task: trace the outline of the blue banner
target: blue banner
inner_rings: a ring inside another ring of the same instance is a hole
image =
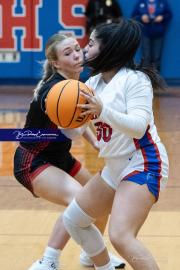
[[[55,142],[59,141],[63,142],[64,141],[72,141],[68,138],[63,134],[62,134],[60,129],[0,129],[0,141],[57,141]]]

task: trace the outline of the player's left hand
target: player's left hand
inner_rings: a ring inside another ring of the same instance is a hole
[[[82,88],[79,89],[81,90],[80,95],[83,96],[88,102],[88,104],[79,105],[79,104],[76,106],[86,110],[80,114],[80,116],[82,115],[91,114],[99,116],[101,113],[103,107],[103,103],[101,101],[99,97],[93,89],[91,89],[93,92],[93,94],[92,94],[88,91]]]
[[[154,22],[157,22],[158,23],[162,21],[163,20],[163,16],[161,15],[157,16],[154,20]]]

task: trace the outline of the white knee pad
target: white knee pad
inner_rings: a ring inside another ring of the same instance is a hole
[[[63,214],[63,221],[66,228],[68,232],[78,245],[79,244],[85,250],[89,257],[93,257],[97,255],[102,252],[105,248],[105,244],[102,236],[100,232],[93,223],[95,220],[84,212],[79,206],[74,199],[68,207]]]

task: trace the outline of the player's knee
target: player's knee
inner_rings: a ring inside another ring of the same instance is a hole
[[[73,200],[67,208],[64,213],[63,216],[64,217],[70,221],[75,225],[79,227],[80,227],[84,228],[89,226],[94,223],[96,219],[95,219],[91,217],[83,211],[79,205],[77,203],[75,199],[73,199]]]
[[[73,200],[69,206],[67,208],[63,214],[63,221],[66,228],[68,232],[71,236],[76,242],[78,244],[82,246],[83,245],[82,228],[86,228],[90,226],[91,224],[95,222],[95,219],[92,218],[85,213],[80,207],[77,203],[75,199],[73,199]]]
[[[109,236],[110,240],[115,249],[119,251],[121,255],[122,254],[123,254],[124,249],[125,251],[126,244],[127,246],[129,242],[130,243],[133,238],[132,234],[127,231],[128,230],[118,229],[119,228],[111,230],[110,229]]]
[[[72,202],[63,214],[63,221],[66,228],[68,232],[71,236],[76,242],[77,244],[81,245],[83,249],[87,252],[87,254],[91,257],[95,256],[101,252],[105,247],[104,241],[102,236],[99,230],[92,224],[92,223],[96,220],[86,214],[79,206],[74,199]]]

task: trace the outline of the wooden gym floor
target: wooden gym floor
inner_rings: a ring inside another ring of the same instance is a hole
[[[27,270],[37,258],[41,259],[43,253],[56,220],[64,208],[45,201],[42,198],[34,199],[30,193],[16,181],[13,175],[13,156],[18,143],[12,142],[0,142],[0,269],[11,270]],[[154,115],[159,134],[168,152],[170,164],[170,174],[168,184],[165,190],[161,195],[158,203],[154,205],[144,225],[139,233],[138,238],[151,251],[161,270],[180,270],[180,210],[180,137],[180,88],[175,87],[173,88],[168,88],[166,92],[158,91],[154,92]],[[0,128],[22,128],[32,95],[32,91],[33,87],[28,87],[0,86]],[[103,159],[97,159],[97,153],[81,138],[73,143],[72,153],[93,175],[103,167],[104,163]],[[80,247],[70,240],[63,252],[61,258],[60,263],[65,264],[64,270],[83,270],[88,268],[82,266],[79,262]],[[110,252],[117,254],[109,241],[107,228],[104,237],[107,246]],[[132,269],[127,263],[126,270]]]

